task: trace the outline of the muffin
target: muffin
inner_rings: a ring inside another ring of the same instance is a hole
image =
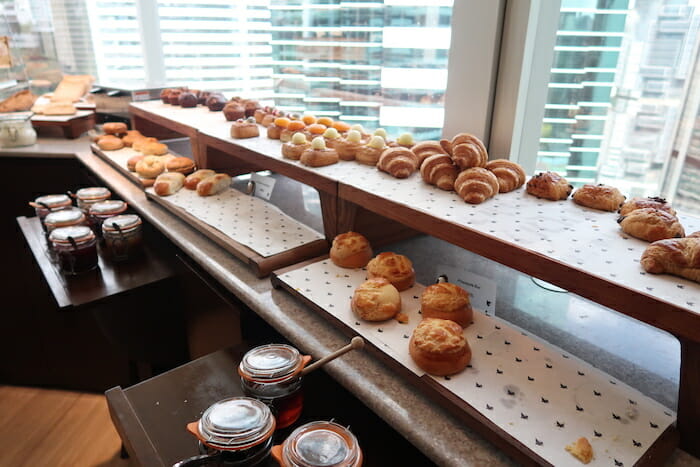
[[[453,321],[434,318],[426,318],[421,321],[413,332],[409,344],[409,353],[416,365],[431,375],[444,376],[460,372],[470,363],[472,353],[467,341],[463,334],[463,328]]]
[[[333,239],[332,246],[330,250],[330,258],[335,265],[345,268],[360,268],[366,266],[371,259],[373,255],[372,249],[368,240],[361,234],[354,232],[347,232],[338,235]]]
[[[351,309],[359,318],[369,321],[384,321],[395,317],[401,309],[401,299],[398,291],[388,280],[381,278],[367,280],[356,289],[351,300]]]
[[[369,279],[383,277],[393,284],[399,291],[408,290],[415,282],[415,273],[411,261],[405,256],[391,252],[385,252],[378,255],[367,263],[367,273]]]

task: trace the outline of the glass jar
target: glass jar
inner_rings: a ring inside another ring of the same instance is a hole
[[[100,237],[102,233],[102,224],[104,220],[122,214],[127,208],[127,203],[120,200],[107,200],[103,201],[99,201],[94,203],[89,206],[89,221],[95,233]]]
[[[206,456],[196,456],[175,464],[175,466],[200,465],[206,460],[211,462],[216,461],[228,466],[245,467],[250,467],[258,465],[269,456],[272,443],[272,436],[275,430],[275,420],[269,408],[261,402],[255,399],[244,397],[234,397],[217,402],[205,410],[200,420],[187,424],[187,429],[199,439],[200,443],[211,450]]]
[[[344,467],[360,467],[363,462],[363,455],[356,438],[347,428],[333,422],[318,421],[306,424],[294,430],[281,446],[274,446],[271,453],[281,467],[319,467],[323,466]]]
[[[44,219],[44,223],[47,235],[57,228],[83,225],[87,226],[87,220],[85,215],[79,208],[68,208],[49,213]]]
[[[291,346],[282,344],[270,344],[257,347],[247,352],[241,361],[238,370],[241,380],[242,389],[246,395],[260,400],[270,407],[277,420],[277,428],[282,429],[294,423],[300,416],[303,405],[302,383],[301,370],[310,360],[311,356],[302,356],[297,349]]]
[[[51,212],[61,210],[70,207],[72,204],[72,200],[68,195],[62,194],[54,194],[37,197],[34,201],[29,203],[35,210],[35,212],[40,221],[42,227],[46,232],[46,228],[44,224],[45,217]]]
[[[57,228],[50,233],[49,238],[57,257],[58,262],[63,272],[72,275],[83,273],[95,269],[98,264],[96,237],[90,228],[86,226],[74,226]]]
[[[87,214],[91,205],[97,202],[107,200],[111,195],[110,190],[104,187],[91,187],[79,189],[76,193],[75,196],[77,200],[77,206]]]
[[[136,256],[142,252],[142,222],[139,216],[131,214],[114,216],[102,223],[102,233],[107,250],[114,261],[123,261],[128,260]]]
[[[31,112],[16,112],[18,113],[5,114],[0,117],[0,147],[7,148],[30,146],[36,143],[37,135],[30,121],[32,114]]]

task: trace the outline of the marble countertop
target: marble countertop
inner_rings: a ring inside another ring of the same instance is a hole
[[[91,153],[88,137],[73,140],[42,138],[35,146],[0,150],[0,157],[66,158],[76,157],[146,220],[159,230],[201,267],[302,351],[317,356],[328,354],[347,343],[348,338],[321,317],[283,291],[274,289],[268,279],[257,279],[248,267],[184,222],[148,200],[143,192],[100,158]],[[451,466],[480,465],[513,465],[512,461],[497,448],[472,430],[446,410],[410,386],[405,379],[366,352],[352,352],[324,367],[326,371],[438,465]],[[677,449],[666,465],[675,466],[700,465],[700,461]]]

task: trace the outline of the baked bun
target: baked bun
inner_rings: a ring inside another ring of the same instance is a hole
[[[196,190],[198,195],[203,196],[211,196],[222,192],[229,188],[232,180],[228,174],[218,173],[204,179],[197,184]]]
[[[178,102],[181,107],[186,108],[192,108],[197,106],[198,102],[198,98],[195,92],[189,91],[180,93],[179,100]]]
[[[532,177],[527,184],[527,193],[540,198],[548,199],[554,201],[567,199],[574,187],[569,184],[565,178],[553,172],[543,172]]]
[[[361,234],[354,232],[347,232],[342,234],[337,235],[333,240],[330,252],[330,258],[333,263],[340,267],[347,268],[360,268],[365,267],[372,258],[373,254],[369,241]]]
[[[142,155],[137,155],[128,159],[127,164],[128,171],[135,172],[136,168],[136,164],[146,156]]]
[[[180,190],[184,186],[185,175],[177,172],[168,172],[160,175],[156,178],[153,186],[155,193],[161,196],[168,196],[173,194]]]
[[[419,167],[422,167],[423,162],[429,157],[440,154],[447,154],[445,150],[442,147],[439,141],[423,141],[412,146],[411,149],[418,158],[419,160]]]
[[[167,171],[172,172],[177,172],[181,173],[185,175],[189,174],[193,172],[195,168],[195,163],[190,159],[186,157],[173,157],[172,159],[166,162],[166,167]]]
[[[694,236],[675,239],[668,239],[657,241],[648,246],[642,255],[640,262],[645,271],[654,274],[660,274],[664,273],[679,276],[696,282],[700,282],[700,237]]]
[[[206,99],[205,104],[210,111],[221,111],[225,106],[227,102],[224,96],[220,94],[210,94],[208,98]]]
[[[107,134],[116,135],[121,135],[126,134],[128,129],[126,124],[121,122],[110,122],[108,123],[104,123],[103,127],[103,131]]]
[[[145,155],[162,155],[167,154],[168,148],[166,144],[155,142],[145,143],[141,148],[140,152],[141,152]]]
[[[435,318],[424,318],[413,331],[409,344],[409,353],[416,365],[431,375],[440,376],[446,376],[460,372],[468,365],[471,360],[472,353],[467,341],[463,334],[463,328],[453,321]]]
[[[141,138],[144,138],[144,134],[143,136],[138,130],[131,130],[127,131],[126,135],[122,137],[122,140],[125,146],[130,147],[131,147],[134,141]]]
[[[200,169],[191,174],[187,176],[184,183],[184,187],[191,190],[195,190],[200,182],[204,179],[208,177],[212,176],[216,174],[214,170],[206,169]]]
[[[399,291],[408,290],[415,282],[415,272],[413,268],[412,263],[406,256],[390,252],[383,252],[371,259],[367,265],[367,274],[369,279],[383,277],[393,284]]]
[[[504,159],[498,159],[487,162],[485,168],[496,175],[499,185],[499,193],[505,193],[510,192],[522,186],[525,182],[526,178],[526,174],[522,166],[514,162]]]
[[[245,119],[245,107],[237,102],[229,102],[224,106],[223,111],[226,121],[234,121],[240,119]]]
[[[140,177],[148,179],[154,179],[164,171],[165,167],[164,163],[159,156],[145,156],[144,158],[137,162],[135,166],[135,170]]]
[[[150,137],[144,137],[140,138],[139,137],[135,138],[132,144],[132,149],[136,150],[134,151],[142,152],[143,147],[147,144],[156,142],[157,144],[158,140],[156,138]]]
[[[355,290],[351,302],[351,309],[359,318],[369,321],[384,321],[395,317],[401,309],[401,298],[399,292],[390,282],[383,278],[368,279]]]
[[[572,197],[573,201],[580,205],[595,209],[612,212],[618,210],[624,202],[625,198],[617,188],[608,185],[600,184],[596,185],[586,184],[574,192]]]
[[[645,208],[635,210],[624,216],[618,217],[618,222],[624,232],[634,237],[651,242],[665,239],[676,238],[680,238],[685,236],[684,230],[678,219],[673,215],[665,211],[652,208]]]
[[[246,120],[240,119],[236,120],[232,125],[230,130],[230,134],[232,138],[241,139],[250,138],[259,136],[259,128],[252,117]]]
[[[421,178],[428,184],[434,185],[443,190],[450,191],[454,191],[454,184],[458,174],[459,170],[448,154],[442,153],[436,153],[426,158],[422,163],[420,167]],[[419,143],[417,146],[423,143]]]
[[[454,186],[456,192],[464,201],[473,204],[479,204],[496,195],[499,190],[499,185],[497,177],[491,172],[483,168],[475,167],[463,171],[457,176]]]
[[[419,165],[419,159],[411,150],[404,147],[387,148],[381,155],[377,164],[378,169],[388,173],[397,178],[407,178],[416,171]]]
[[[468,133],[461,133],[457,135],[448,143],[444,140],[440,142],[441,146],[451,155],[455,164],[463,170],[474,167],[484,167],[488,160],[488,154],[482,141],[477,137]]]
[[[421,296],[421,310],[423,318],[435,318],[451,320],[455,322],[464,328],[470,325],[473,319],[473,311],[470,304],[469,294],[462,288],[455,284],[445,282],[431,285],[425,288]]]
[[[100,149],[108,151],[116,150],[120,149],[124,147],[123,141],[119,138],[115,136],[111,135],[106,135],[98,139],[97,144]]]
[[[664,211],[675,216],[676,212],[664,198],[658,197],[649,197],[645,198],[641,197],[634,197],[627,201],[620,207],[619,213],[622,217],[637,209],[648,208],[652,208]]]

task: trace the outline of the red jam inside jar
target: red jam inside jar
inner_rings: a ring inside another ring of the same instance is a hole
[[[63,227],[53,230],[49,236],[50,241],[56,254],[58,262],[62,270],[65,274],[74,275],[90,271],[96,268],[98,264],[96,237],[90,228],[86,226],[75,226],[71,227]]]
[[[52,212],[69,208],[72,204],[71,198],[67,195],[63,194],[56,194],[52,195],[47,195],[36,198],[33,203],[28,203],[35,208],[35,212],[39,219],[42,227],[46,232],[46,228],[44,221],[47,215]]]
[[[91,205],[95,203],[109,199],[111,196],[110,190],[104,187],[91,187],[79,189],[74,196],[77,198],[77,204],[79,208],[88,213]]]
[[[94,231],[98,236],[102,236],[102,224],[105,220],[121,214],[125,212],[128,204],[120,200],[106,200],[104,201],[100,201],[90,205],[89,212],[89,220]]]
[[[130,214],[111,217],[102,223],[102,232],[106,247],[112,259],[116,261],[126,261],[136,256],[142,252],[142,222],[139,216]]]

